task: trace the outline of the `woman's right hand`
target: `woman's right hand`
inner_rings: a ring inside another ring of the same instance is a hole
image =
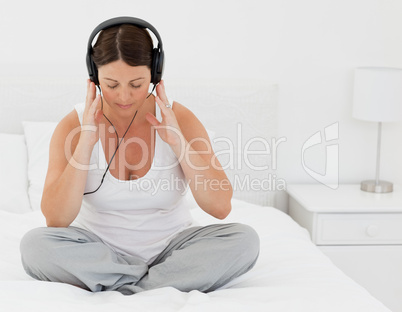
[[[103,114],[102,110],[98,107],[101,97],[100,95],[96,96],[96,88],[95,83],[88,79],[87,82],[87,93],[84,112],[83,115],[83,119],[81,127],[81,132],[80,141],[84,140],[87,145],[94,146],[99,139],[99,124]]]

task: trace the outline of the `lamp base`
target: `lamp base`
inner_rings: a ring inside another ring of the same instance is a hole
[[[361,190],[363,191],[377,193],[386,193],[393,192],[393,184],[390,182],[384,181],[379,181],[378,185],[377,183],[376,185],[376,180],[366,180],[361,182]]]

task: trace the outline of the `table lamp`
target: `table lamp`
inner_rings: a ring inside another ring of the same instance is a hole
[[[376,169],[376,173],[375,180],[367,180],[361,182],[361,190],[368,192],[381,193],[393,192],[393,183],[379,180],[380,162],[381,136],[381,128],[383,122],[394,122],[402,119],[402,69],[396,68],[374,67],[360,67],[355,69],[354,82],[353,105],[353,117],[361,120],[378,122],[377,150]]]

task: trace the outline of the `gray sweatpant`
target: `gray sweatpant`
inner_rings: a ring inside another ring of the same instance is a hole
[[[171,286],[182,291],[198,290],[204,292],[212,291],[224,285],[234,278],[248,271],[254,266],[259,254],[259,239],[257,234],[251,227],[233,222],[232,224],[218,224],[201,227],[191,227],[178,234],[150,266],[137,257],[133,256],[123,256],[115,252],[92,233],[76,227],[60,228],[43,227],[32,230],[23,237],[20,248],[24,268],[29,275],[38,280],[67,283],[96,292],[97,291],[116,290],[126,295],[134,294],[138,292],[167,286]]]

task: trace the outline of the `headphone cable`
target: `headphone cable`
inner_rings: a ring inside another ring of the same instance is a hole
[[[105,171],[102,177],[101,182],[97,189],[93,191],[89,192],[85,192],[83,195],[93,194],[94,193],[99,190],[99,189],[103,183],[104,179],[115,156],[119,147],[123,141],[125,136],[126,135],[134,120],[137,114],[138,110],[137,110],[134,115],[130,123],[123,136],[121,140],[119,140],[119,137],[117,131],[114,126],[112,122],[108,119],[106,115],[103,113],[103,115],[113,128],[116,134],[118,144],[114,153],[111,158]],[[101,106],[103,112],[103,98],[103,97],[101,97]],[[101,90],[99,86],[98,86],[100,91],[101,93]]]

